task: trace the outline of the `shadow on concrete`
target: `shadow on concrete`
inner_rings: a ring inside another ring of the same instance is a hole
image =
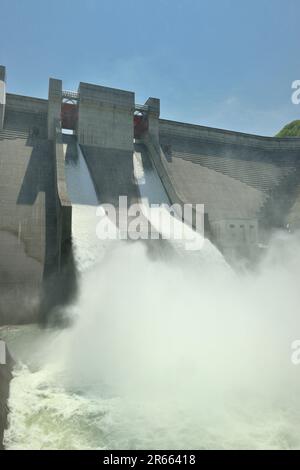
[[[76,279],[75,266],[71,246],[71,242],[67,242],[62,246],[60,255],[60,241],[58,237],[57,204],[57,197],[53,150],[51,142],[31,137],[27,145],[33,145],[31,155],[17,200],[17,205],[34,205],[39,193],[44,193],[43,206],[37,211],[36,218],[31,222],[36,225],[36,230],[31,233],[36,238],[35,243],[42,244],[44,239],[44,246],[40,246],[40,251],[44,253],[43,268],[43,284],[41,288],[41,296],[39,320],[42,325],[65,324],[67,320],[63,316],[61,307],[70,303],[75,296],[76,290]]]
[[[134,180],[133,161],[133,151],[128,151],[116,149],[107,149],[96,147],[81,145],[82,152],[84,156],[91,175],[100,204],[112,204],[117,208],[119,205],[119,196],[127,196],[128,200],[128,206],[139,201],[139,192]]]
[[[78,282],[77,273],[71,239],[62,246],[60,265],[60,269],[58,272],[56,266],[52,268],[52,272],[49,268],[44,278],[44,280],[41,298],[39,319],[41,326],[67,327],[72,323],[72,319],[67,310],[66,307],[76,301],[78,289]]]
[[[56,195],[55,184],[54,161],[52,153],[52,147],[49,141],[36,140],[33,146],[30,158],[20,190],[17,200],[17,205],[34,205],[39,193],[44,193],[44,199],[38,211],[35,211],[35,216],[31,223],[35,225],[36,231],[32,230],[32,234],[36,239],[33,243],[40,244],[45,243],[45,246],[40,246],[40,252],[45,252],[43,263],[44,261],[44,275],[47,275],[48,270],[52,271],[52,266],[57,264],[57,249],[58,245],[57,236]]]
[[[298,196],[300,181],[300,164],[295,161],[295,169],[291,173],[281,180],[279,184],[268,192],[268,197],[265,203],[262,207],[259,214],[259,218],[263,227],[266,229],[271,226],[275,229],[285,229],[286,227],[288,215]]]

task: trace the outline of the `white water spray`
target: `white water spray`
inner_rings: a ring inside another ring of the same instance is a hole
[[[213,247],[206,247],[201,254],[206,263],[186,263],[183,257],[178,262],[150,261],[143,243],[119,243],[110,248],[106,247],[101,262],[85,265],[85,252],[91,249],[81,244],[83,228],[82,213],[79,207],[74,213],[74,230],[77,258],[81,271],[80,290],[77,303],[69,310],[79,318],[71,329],[60,332],[45,333],[24,365],[16,370],[11,389],[11,425],[5,437],[7,448],[102,448],[111,449],[162,448],[186,449],[193,448],[300,448],[299,392],[300,384],[300,369],[291,363],[291,342],[300,337],[299,305],[300,295],[299,291],[300,261],[299,236],[277,235],[258,271],[238,275],[230,270]],[[35,332],[23,329],[23,338],[35,336]]]

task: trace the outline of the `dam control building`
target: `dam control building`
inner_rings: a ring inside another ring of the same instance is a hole
[[[205,204],[205,235],[228,257],[238,254],[247,257],[256,256],[257,251],[267,244],[270,234],[274,229],[288,227],[292,230],[300,227],[300,138],[280,138],[264,137],[177,122],[160,118],[160,99],[150,98],[142,105],[135,103],[135,93],[81,82],[77,91],[64,91],[61,80],[50,78],[48,100],[9,93],[6,89],[6,68],[0,65],[0,323],[16,321],[29,321],[40,309],[41,293],[47,280],[60,275],[64,271],[65,253],[69,250],[72,228],[72,206],[68,196],[64,171],[63,128],[73,131],[88,165],[100,202],[118,204],[119,195],[127,195],[130,202],[138,199],[138,192],[133,180],[133,153],[137,148],[151,159],[172,204]]]

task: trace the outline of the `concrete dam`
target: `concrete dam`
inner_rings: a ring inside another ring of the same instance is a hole
[[[150,97],[143,106],[135,103],[135,93],[81,82],[77,91],[64,91],[61,80],[50,78],[48,100],[8,93],[6,89],[6,68],[1,66],[0,71],[0,289],[0,324],[36,321],[51,305],[51,291],[61,292],[61,299],[69,297],[66,279],[72,263],[72,204],[65,176],[65,159],[84,159],[92,179],[99,203],[109,203],[118,208],[119,196],[127,196],[129,204],[140,201],[140,191],[134,179],[134,154],[138,153],[155,168],[165,192],[171,204],[205,204],[205,234],[228,259],[237,255],[255,259],[268,241],[273,230],[279,228],[294,230],[300,227],[300,139],[263,137],[160,119],[160,99]],[[72,136],[64,136],[64,129],[74,132]]]

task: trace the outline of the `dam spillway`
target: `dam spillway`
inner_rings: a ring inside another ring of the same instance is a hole
[[[48,101],[7,95],[0,151],[1,165],[8,175],[17,161],[16,178],[5,181],[4,172],[0,177],[1,187],[10,204],[11,228],[6,229],[7,218],[1,218],[2,254],[10,252],[5,233],[13,234],[15,262],[10,266],[1,254],[3,270],[9,269],[11,293],[20,288],[20,299],[0,314],[5,322],[19,322],[14,313],[17,308],[31,321],[39,311],[39,295],[43,298],[51,283],[50,297],[60,286],[63,292],[66,287],[65,271],[73,255],[77,281],[76,296],[63,303],[49,306],[49,311],[72,320],[66,329],[39,328],[35,325],[1,327],[0,333],[17,360],[11,385],[9,425],[3,441],[7,449],[166,449],[259,448],[282,449],[299,447],[299,424],[295,420],[295,409],[289,403],[299,404],[299,379],[291,367],[287,367],[289,341],[298,327],[299,238],[297,234],[281,234],[271,245],[257,276],[247,272],[237,276],[208,238],[196,254],[185,250],[183,240],[142,240],[137,243],[99,239],[96,234],[98,204],[111,204],[120,212],[119,196],[127,196],[129,203],[139,204],[154,225],[156,213],[146,212],[149,204],[198,202],[206,205],[206,234],[228,257],[235,249],[251,256],[268,241],[268,233],[289,221],[296,230],[298,217],[298,170],[299,140],[262,138],[159,119],[159,101],[152,98],[142,107],[134,104],[134,94],[81,83],[78,92],[62,92],[61,81],[51,79]],[[26,313],[22,287],[25,279],[36,302]],[[276,211],[277,200],[286,208],[282,221]],[[8,292],[4,274],[1,279],[1,292]],[[74,127],[72,135],[65,135],[63,126]],[[23,278],[17,278],[19,263],[23,268]]]
[[[298,325],[299,236],[277,241],[271,259],[277,256],[277,263],[262,264],[258,275],[237,275],[220,262],[218,253],[203,248],[202,253],[208,258],[206,263],[190,264],[184,256],[175,264],[158,257],[154,261],[143,243],[114,243],[114,247],[105,246],[104,253],[94,237],[95,206],[85,199],[85,204],[74,205],[73,230],[76,266],[80,274],[77,300],[63,309],[63,314],[72,318],[73,324],[64,329],[39,329],[35,324],[0,329],[1,338],[5,339],[16,360],[9,398],[10,416],[4,440],[6,449],[103,449],[112,451],[118,449],[250,449],[294,449],[299,447],[299,426],[294,407],[299,403],[299,376],[291,366],[279,367],[288,361],[288,343]]]
[[[127,196],[129,204],[139,203],[139,191],[134,181],[133,154],[139,144],[154,166],[170,204],[204,204],[205,236],[230,260],[237,256],[256,260],[266,247],[271,234],[277,229],[297,230],[300,222],[299,173],[300,139],[262,137],[172,121],[160,118],[160,100],[151,97],[142,105],[135,103],[135,93],[81,82],[77,91],[64,91],[61,80],[50,78],[48,100],[6,93],[6,69],[0,66],[0,163],[1,167],[0,182],[1,199],[0,216],[1,258],[0,267],[1,279],[0,323],[37,321],[46,317],[51,307],[51,291],[55,292],[58,286],[63,284],[64,267],[69,258],[72,234],[72,208],[66,184],[62,129],[72,130],[83,154],[99,201],[112,204],[118,209],[119,195]]]

